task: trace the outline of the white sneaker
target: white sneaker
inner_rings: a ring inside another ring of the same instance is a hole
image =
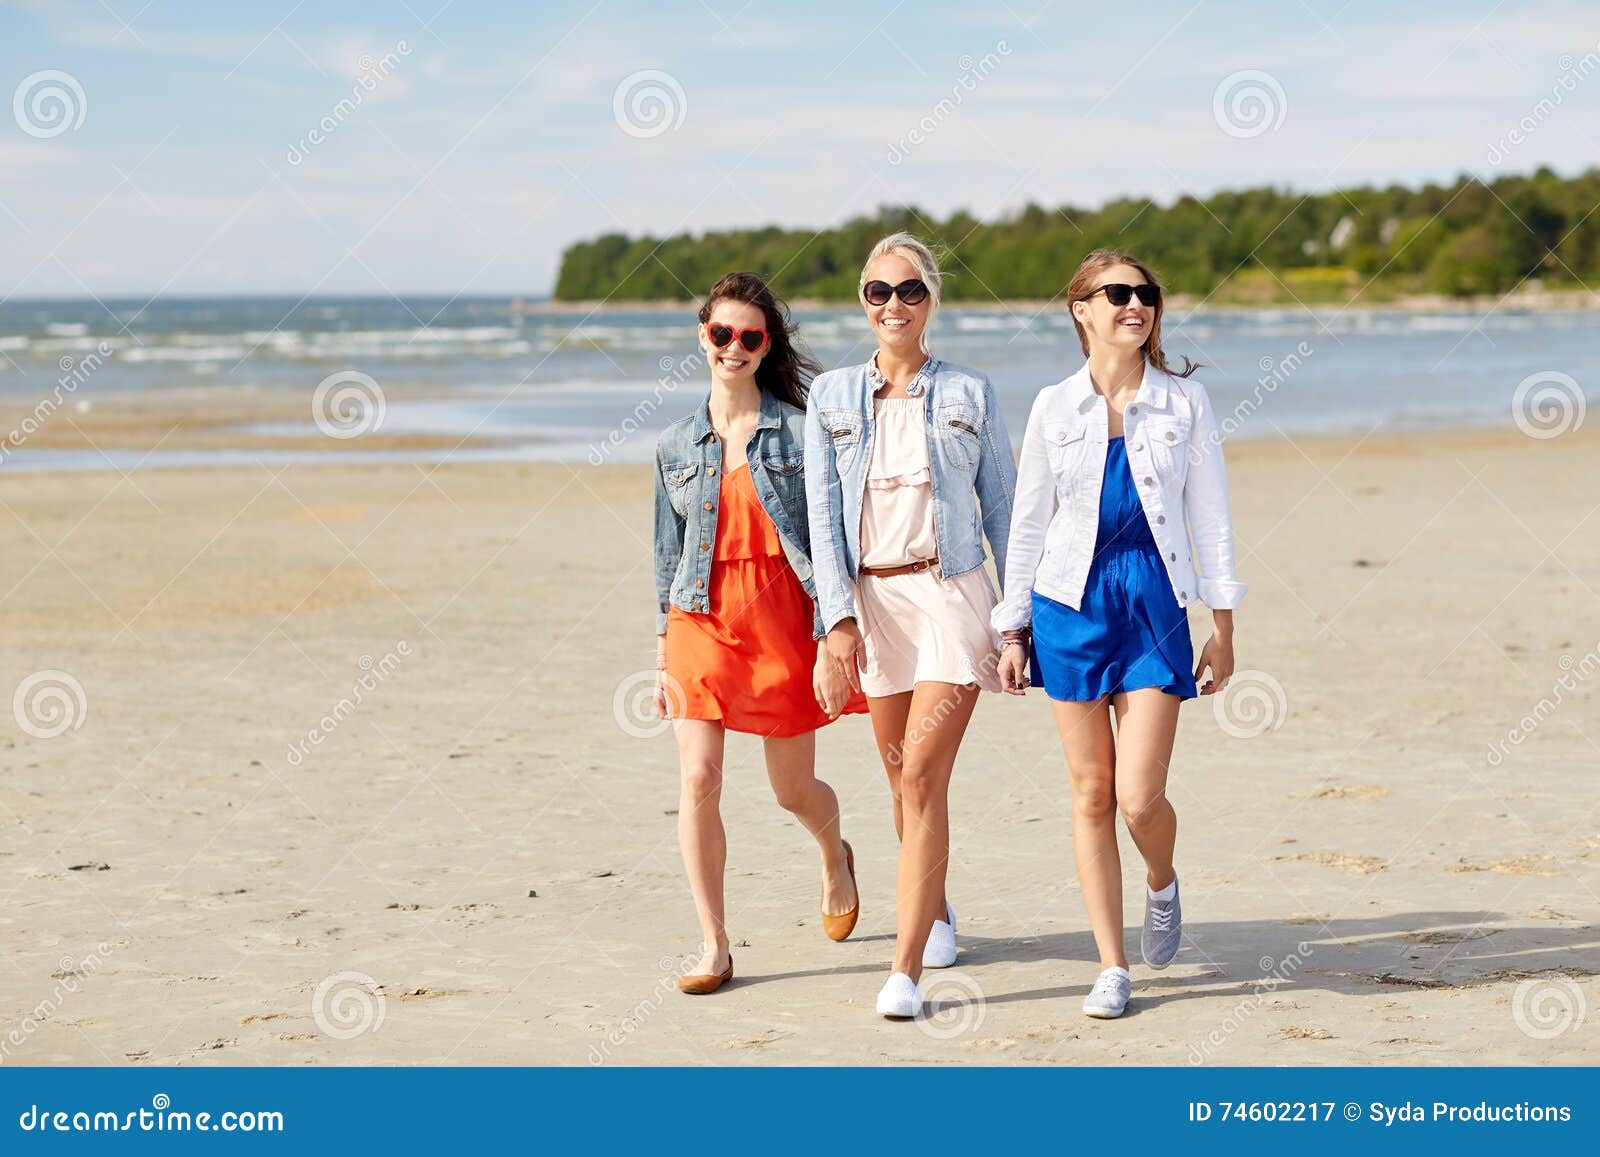
[[[885,1017],[899,1019],[913,1019],[919,1014],[922,1002],[918,985],[906,973],[894,972],[888,979],[879,993],[876,1004],[876,1012]]]
[[[1114,966],[1101,971],[1091,991],[1084,999],[1083,1010],[1086,1015],[1096,1018],[1109,1019],[1120,1017],[1126,1008],[1131,992],[1131,977],[1126,969]]]
[[[936,920],[933,924],[923,952],[923,967],[939,969],[952,967],[957,960],[956,921],[953,907],[946,901],[946,920]]]

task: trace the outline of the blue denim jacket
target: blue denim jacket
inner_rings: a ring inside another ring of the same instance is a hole
[[[656,631],[659,636],[667,632],[669,606],[691,613],[710,613],[710,565],[714,555],[721,481],[722,447],[709,418],[709,395],[693,414],[676,422],[661,434],[657,445],[655,491],[654,574],[658,600]],[[808,596],[816,599],[810,555],[806,489],[803,481],[805,412],[763,392],[760,415],[746,450],[752,481],[759,499],[777,531],[787,559]],[[814,615],[813,638],[823,635],[820,616]]]
[[[1016,476],[1011,447],[991,384],[982,373],[930,357],[907,390],[915,397],[928,390],[927,424],[934,523],[941,578],[954,577],[982,566],[985,560],[983,540],[987,536],[1002,582]],[[828,631],[844,619],[857,617],[852,590],[859,564],[859,534],[865,485],[873,447],[873,394],[885,384],[873,361],[820,374],[812,384],[806,413],[805,482],[809,501],[814,570],[823,625]]]

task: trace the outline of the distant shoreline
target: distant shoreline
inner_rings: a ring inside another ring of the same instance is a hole
[[[1414,313],[1477,314],[1490,310],[1516,310],[1540,312],[1600,311],[1600,290],[1535,291],[1504,295],[1485,295],[1463,298],[1429,294],[1402,295],[1391,300],[1370,302],[1302,301],[1291,298],[1246,303],[1209,301],[1200,295],[1170,294],[1166,303],[1169,310],[1193,311],[1197,309],[1220,313],[1244,313],[1288,309],[1321,312],[1379,311]],[[517,312],[525,314],[588,312],[607,314],[630,312],[679,312],[695,308],[697,301],[673,300],[612,301],[608,299],[564,301],[551,299],[522,303]],[[943,309],[982,313],[1034,313],[1053,308],[1065,308],[1059,299],[1011,299],[999,301],[957,301],[945,303]],[[854,302],[799,298],[787,301],[792,311],[813,311],[852,308]]]

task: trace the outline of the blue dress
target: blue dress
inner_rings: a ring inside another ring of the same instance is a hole
[[[1123,437],[1108,442],[1095,549],[1079,610],[1032,592],[1033,645],[1031,679],[1054,700],[1092,701],[1109,694],[1153,687],[1186,700],[1198,696],[1193,671],[1194,658],[1185,609],[1178,605],[1135,487]]]

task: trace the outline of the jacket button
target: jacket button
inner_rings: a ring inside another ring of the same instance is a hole
[[[1163,525],[1166,521],[1164,515],[1158,515],[1156,521],[1158,525]]]
[[[1187,600],[1188,596],[1186,591],[1182,591],[1180,594],[1180,598]]]
[[[1129,405],[1127,408],[1127,413],[1136,413],[1137,409],[1137,405]]]
[[[1149,486],[1153,484],[1153,479],[1147,475],[1143,480],[1143,485]]]
[[[1175,552],[1169,552],[1169,561],[1176,561],[1176,556]]]
[[[708,475],[715,475],[716,471],[716,467],[708,467],[707,471]]]
[[[696,584],[697,588],[704,589],[705,584],[704,580],[697,580]]]
[[[1172,442],[1176,440],[1175,432],[1169,431],[1165,435],[1167,442]]]
[[[709,549],[709,543],[703,542],[700,545],[700,549],[703,551]]]
[[[713,504],[708,501],[704,503],[704,510],[709,511],[713,510]]]

